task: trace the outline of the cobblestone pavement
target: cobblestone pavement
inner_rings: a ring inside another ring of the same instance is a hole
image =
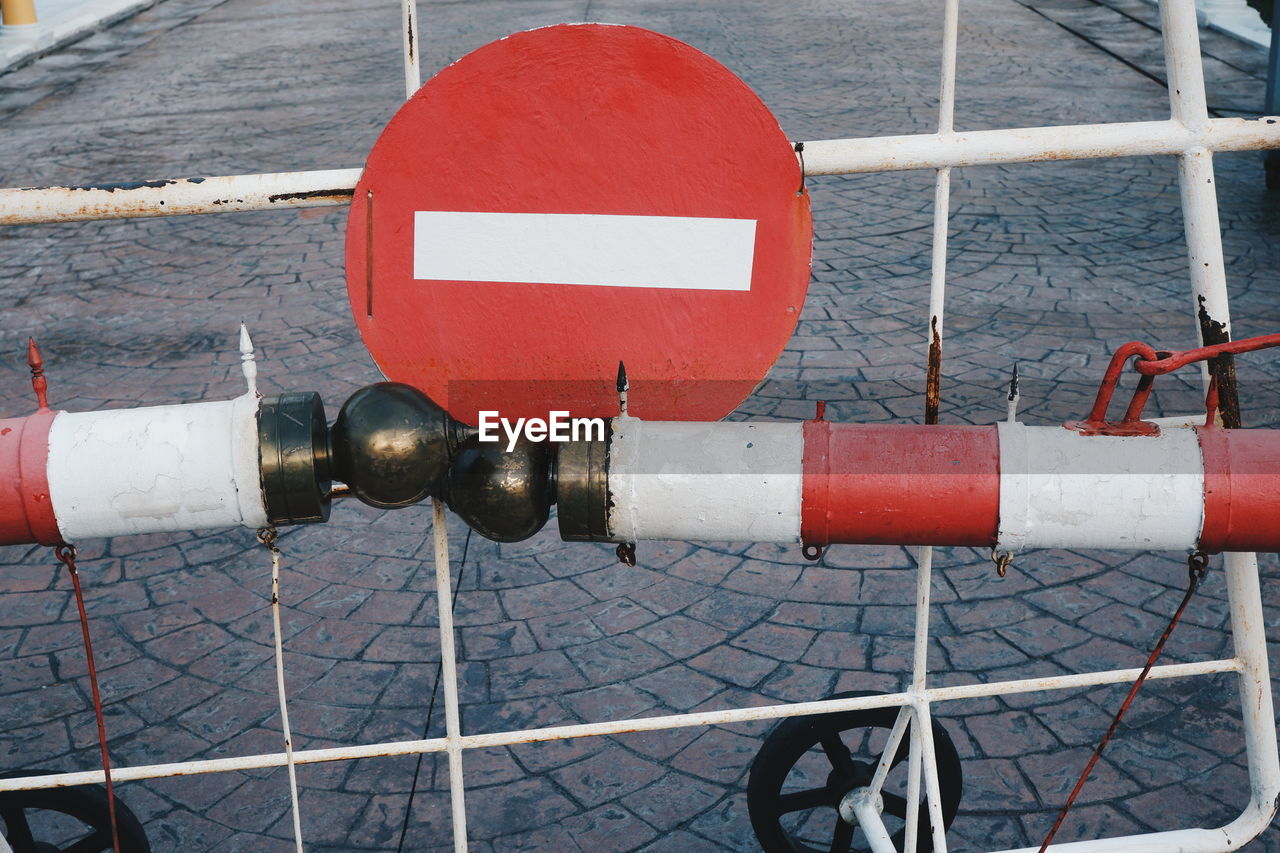
[[[561,543],[552,533],[501,547],[455,528],[464,730],[475,732],[818,698],[835,691],[900,688],[910,649],[914,555],[901,547],[835,547],[815,566],[793,549],[729,543],[642,545],[637,568],[619,566],[608,547]],[[395,0],[167,0],[145,14],[0,79],[0,186],[358,166],[402,95]],[[30,332],[42,342],[55,403],[70,410],[202,400],[238,394],[235,324],[247,319],[259,348],[263,391],[318,389],[331,408],[377,376],[347,313],[341,266],[344,212],[338,209],[27,227],[0,230],[2,411],[31,407],[21,350]],[[965,169],[954,177],[943,421],[987,423],[1003,415],[1001,390],[1015,361],[1024,375],[1024,418],[1046,424],[1081,414],[1114,346],[1135,337],[1178,349],[1194,342],[1174,164],[1168,157]],[[268,558],[247,531],[89,542],[81,551],[115,761],[128,765],[276,751],[279,741],[271,665]],[[422,2],[427,70],[516,29],[587,18],[645,25],[694,44],[745,77],[796,139],[931,131],[935,114],[941,4],[879,0],[703,0]],[[442,733],[427,510],[386,513],[341,503],[327,526],[284,532],[287,663],[297,746],[331,746]],[[748,766],[769,726],[750,724],[467,752],[468,818],[476,851],[754,850],[743,794]],[[766,383],[740,409],[743,415],[801,419],[825,398],[838,418],[882,422],[920,419],[933,176],[905,173],[810,180],[816,224],[814,278],[799,330]],[[1178,599],[1186,571],[1177,554],[1029,553],[1000,581],[983,553],[953,548],[937,554],[930,662],[940,684],[1138,665]],[[1161,118],[1168,112],[1152,9],[1136,0],[968,0],[962,14],[957,125],[963,129]],[[1227,822],[1248,799],[1238,700],[1229,679],[1216,677],[1149,685],[1063,831],[1069,839]],[[963,758],[966,794],[950,836],[954,851],[1037,843],[1123,691],[1104,688],[946,704],[935,710]],[[46,548],[0,550],[0,768],[94,768],[94,731],[69,584]],[[393,850],[445,849],[450,835],[444,763],[429,755],[299,768],[308,849]],[[292,850],[283,772],[257,771],[121,785],[159,851]],[[1280,329],[1280,218],[1256,154],[1217,156],[1217,178],[1237,337]],[[1211,105],[1226,116],[1262,102],[1262,53],[1205,33]],[[1229,655],[1224,578],[1214,570],[1169,645],[1169,661]],[[1241,363],[1247,424],[1275,425],[1277,358],[1259,353]],[[1163,414],[1195,410],[1194,373],[1156,393]],[[1272,640],[1280,617],[1280,569],[1265,554],[1263,592]],[[1274,828],[1248,849],[1280,850]]]

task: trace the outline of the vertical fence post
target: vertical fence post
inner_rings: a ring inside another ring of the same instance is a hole
[[[1273,709],[1256,554],[1230,552],[1224,556],[1234,647],[1240,666],[1239,688],[1251,792],[1248,808],[1228,829],[1253,838],[1271,821],[1280,789],[1280,760]],[[1216,343],[1232,338],[1212,152],[1197,145],[1178,155],[1182,207],[1195,312],[1202,345]],[[1194,131],[1201,132],[1209,123],[1200,49],[1198,24],[1193,0],[1167,0],[1160,5],[1172,119]],[[1233,369],[1218,374],[1224,427],[1239,427],[1239,408]]]
[[[1277,25],[1280,21],[1280,10],[1273,8],[1270,24],[1271,35],[1267,81],[1263,111],[1264,115],[1273,116],[1280,112],[1280,29]],[[1266,187],[1271,190],[1280,190],[1280,148],[1265,152]]]

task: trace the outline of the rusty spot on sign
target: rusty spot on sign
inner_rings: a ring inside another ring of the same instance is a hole
[[[373,252],[374,246],[373,237],[374,196],[373,189],[368,189],[366,197],[366,207],[365,252],[366,316],[371,319],[373,315]]]

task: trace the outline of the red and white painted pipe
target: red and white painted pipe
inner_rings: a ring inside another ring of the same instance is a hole
[[[811,545],[884,543],[976,546],[1014,552],[1037,548],[1280,550],[1280,431],[1176,428],[1145,436],[1086,435],[1060,426],[1029,426],[1017,423],[980,426],[861,425],[814,420],[800,424],[648,422],[626,417],[613,420],[608,469],[610,539],[629,542],[651,539],[801,542]]]
[[[1280,431],[1175,428],[1135,435],[1096,435],[1056,426],[1030,426],[1012,422],[989,426],[859,425],[815,420],[799,423],[662,422],[616,417],[602,449],[606,539],[628,543],[651,539],[873,544],[921,544],[987,547],[1012,552],[1043,548],[1239,551],[1280,549]],[[69,414],[41,408],[25,417],[0,420],[0,544],[77,542],[120,535],[266,525],[269,517],[291,521],[323,521],[328,511],[283,513],[271,509],[270,445],[258,423],[265,416],[246,361],[250,392],[229,401]],[[328,472],[322,409],[284,455],[320,453],[296,470]],[[283,482],[286,503],[304,493],[288,475]],[[428,459],[424,472],[445,465]]]
[[[145,408],[74,413],[44,409],[27,416],[0,420],[0,544],[79,542],[88,539],[132,534],[211,529],[243,525],[256,529],[267,522],[259,472],[256,394],[250,393],[231,400]]]

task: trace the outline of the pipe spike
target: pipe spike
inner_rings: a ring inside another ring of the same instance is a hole
[[[620,416],[627,417],[629,383],[624,362],[620,360],[618,366],[616,385],[619,401]]]
[[[29,337],[27,357],[27,362],[32,375],[32,386],[37,399],[38,411],[48,411],[47,396],[47,380],[44,376],[43,363],[42,357],[34,339]]]
[[[257,387],[257,368],[254,348],[246,324],[242,321],[240,328],[239,348],[241,359],[241,366],[247,387],[247,392],[255,397],[260,397]]]

